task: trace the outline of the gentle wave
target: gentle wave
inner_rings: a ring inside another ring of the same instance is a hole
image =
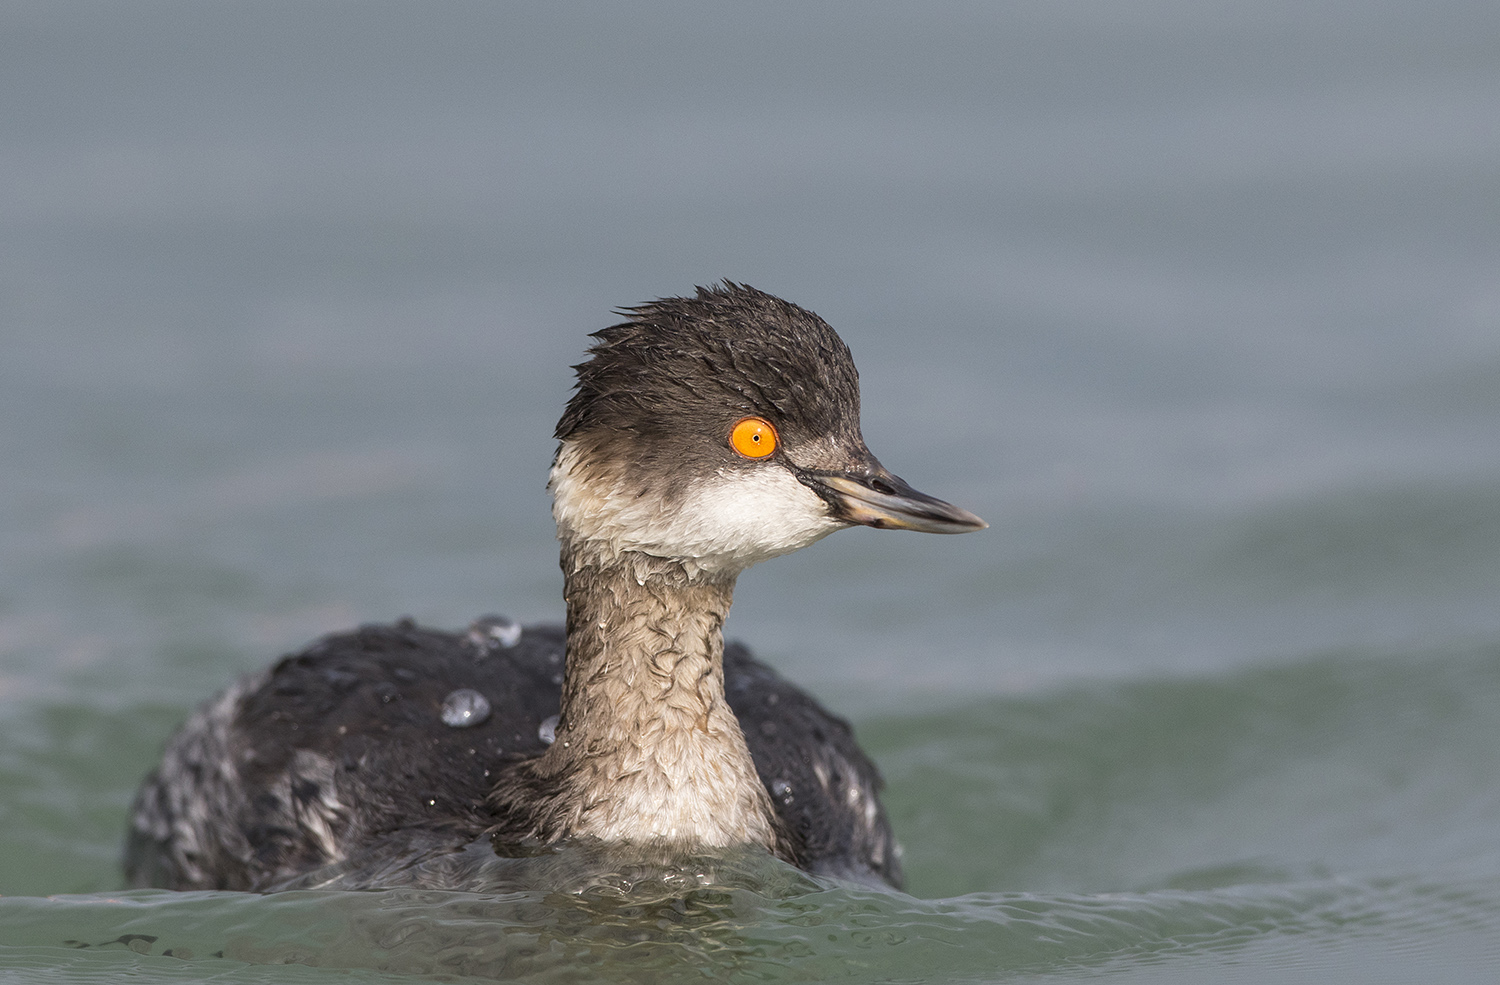
[[[1436,882],[1426,878],[1393,878],[1106,894],[979,894],[934,901],[836,886],[774,899],[743,889],[697,891],[676,897],[638,900],[596,895],[514,894],[498,896],[416,891],[365,893],[296,892],[264,897],[238,894],[135,892],[119,895],[0,900],[7,966],[50,969],[58,979],[78,980],[136,969],[156,975],[231,975],[237,981],[287,981],[285,965],[403,975],[571,981],[681,981],[732,977],[745,980],[984,980],[990,977],[1146,968],[1193,958],[1228,959],[1243,948],[1266,947],[1310,954],[1340,942],[1360,940],[1393,948],[1446,931],[1491,938],[1500,927],[1500,879]]]
[[[1489,643],[1431,653],[1335,653],[1225,674],[1093,683],[929,713],[872,720],[861,729],[892,781],[888,793],[918,898],[815,881],[768,859],[721,866],[711,887],[641,893],[602,882],[583,891],[484,895],[405,890],[368,893],[301,891],[269,896],[158,893],[0,898],[0,965],[31,980],[84,980],[136,971],[162,979],[219,976],[252,981],[313,980],[338,968],[375,981],[385,974],[566,980],[685,981],[711,977],[771,980],[987,980],[1020,976],[1159,975],[1233,967],[1253,953],[1256,966],[1275,965],[1284,980],[1326,981],[1331,956],[1362,949],[1361,969],[1456,961],[1467,978],[1500,937],[1500,801],[1500,647]],[[117,716],[37,708],[27,744],[15,719],[10,769],[35,781],[16,787],[11,819],[94,843],[77,868],[113,869],[117,811],[67,821],[68,803],[33,799],[88,764],[96,777],[109,770]],[[112,754],[132,761],[144,734]],[[115,801],[128,797],[127,777],[114,777]]]
[[[1340,652],[1220,675],[1093,683],[914,716],[884,718],[865,723],[860,731],[886,772],[892,818],[906,848],[912,891],[925,896],[952,896],[987,890],[1211,889],[1248,882],[1285,882],[1345,873],[1448,871],[1500,874],[1500,834],[1492,823],[1500,807],[1500,647],[1488,642],[1470,648],[1423,653]]]

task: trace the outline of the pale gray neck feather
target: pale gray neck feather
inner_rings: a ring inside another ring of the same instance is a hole
[[[732,602],[734,576],[707,578],[673,561],[635,552],[603,552],[565,543],[563,553],[567,607],[567,659],[560,718],[553,744],[541,758],[526,765],[527,780],[514,799],[497,790],[501,804],[530,815],[528,836],[548,841],[567,836],[591,836],[610,841],[716,847],[752,843],[783,855],[776,817],[724,692],[722,625]]]

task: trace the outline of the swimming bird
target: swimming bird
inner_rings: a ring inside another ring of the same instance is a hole
[[[969,511],[918,492],[880,464],[861,438],[858,374],[845,342],[816,314],[767,293],[729,282],[623,310],[624,322],[598,332],[555,433],[559,443],[549,478],[565,583],[566,626],[520,626],[500,617],[484,617],[459,634],[423,628],[408,620],[332,635],[237,683],[197,711],[171,740],[134,802],[126,852],[127,877],[134,886],[265,891],[294,886],[468,885],[436,861],[461,856],[524,856],[573,842],[701,853],[753,845],[806,870],[900,887],[900,853],[878,793],[882,781],[847,724],[721,634],[739,572],[854,525],[955,534],[987,526]]]

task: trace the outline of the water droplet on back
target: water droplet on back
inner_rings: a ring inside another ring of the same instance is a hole
[[[487,720],[491,713],[491,705],[487,698],[477,690],[462,688],[453,691],[445,697],[441,710],[441,719],[445,725],[456,728],[464,728],[476,726]]]
[[[519,623],[500,615],[487,615],[474,620],[468,628],[467,641],[483,653],[499,648],[512,648],[521,640],[523,630]]]

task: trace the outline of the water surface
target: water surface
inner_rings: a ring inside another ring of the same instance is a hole
[[[9,978],[306,981],[514,975],[541,980],[1490,982],[1500,949],[1500,124],[1500,15],[1492,3],[1134,3],[759,5],[729,11],[690,5],[13,4],[0,11],[0,706],[0,962]],[[572,364],[612,309],[725,276],[813,307],[843,333],[861,366],[869,445],[912,484],[977,511],[992,529],[957,539],[850,531],[743,577],[729,631],[851,719],[885,771],[911,890],[897,897],[772,871],[758,882],[665,896],[121,892],[117,857],[129,798],[177,721],[227,681],[327,631],[406,614],[450,628],[492,610],[523,620],[558,619],[561,586],[543,482]]]

